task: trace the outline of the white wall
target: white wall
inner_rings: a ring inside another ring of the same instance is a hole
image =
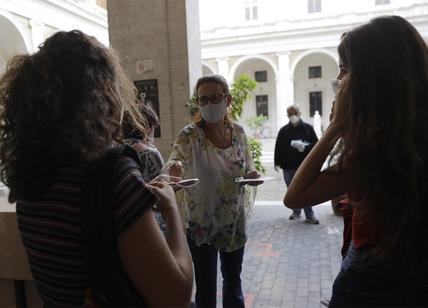
[[[78,29],[90,35],[94,36],[103,44],[108,45],[107,17],[106,10],[96,6],[94,0],[47,0],[43,1],[33,0],[18,1],[16,0],[0,0],[0,74],[5,68],[6,62],[12,57],[17,54],[30,53],[37,51],[38,46],[48,37],[58,30],[67,30]]]
[[[222,65],[222,74],[228,66],[230,76],[233,72],[234,62],[238,59],[256,57],[271,57],[275,63],[279,60],[273,55],[289,54],[289,67],[282,66],[282,74],[279,78],[289,73],[288,69],[294,72],[293,79],[294,87],[294,100],[302,105],[303,116],[306,121],[313,123],[309,116],[309,92],[320,90],[323,94],[322,126],[326,127],[333,97],[330,80],[336,77],[338,71],[337,62],[338,57],[336,49],[340,41],[341,34],[377,16],[392,14],[402,16],[410,21],[427,41],[428,39],[428,0],[391,0],[391,4],[375,6],[375,0],[321,0],[322,11],[318,13],[308,14],[307,10],[308,0],[293,1],[279,0],[258,0],[258,20],[245,21],[245,0],[200,0],[202,58],[204,62],[214,64],[220,61]],[[323,65],[323,78],[316,80],[308,80],[307,71],[309,65]],[[282,81],[275,98],[277,102],[284,101],[285,89],[289,89],[289,84],[282,84],[288,80],[277,79]],[[244,117],[255,115],[255,102],[244,110]],[[299,58],[306,52],[312,53],[322,49],[327,55],[312,55],[304,58],[299,62]],[[235,76],[241,71],[245,70],[249,71],[253,69],[246,62],[238,68]],[[281,110],[281,106],[269,107],[269,111]]]
[[[31,51],[30,50],[31,46],[27,45],[25,41],[25,37],[26,33],[20,30],[20,24],[14,21],[11,15],[0,11],[0,74],[5,71],[7,62],[12,57],[17,54],[25,54]]]
[[[257,0],[258,12],[258,20],[245,21],[245,0],[200,0],[201,31],[217,28],[237,27],[244,27],[249,25],[270,23],[283,20],[290,20],[311,19],[334,15],[338,16],[353,13],[361,14],[362,13],[370,15],[376,13],[384,11],[390,13],[398,8],[422,4],[426,4],[427,0],[390,0],[390,4],[375,6],[375,0],[321,0],[321,12],[308,14],[308,0],[293,1],[277,0]]]

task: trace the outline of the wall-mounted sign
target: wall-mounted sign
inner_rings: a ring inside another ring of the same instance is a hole
[[[153,60],[147,59],[145,60],[140,60],[136,61],[136,73],[139,74],[145,73],[148,72],[153,71]]]

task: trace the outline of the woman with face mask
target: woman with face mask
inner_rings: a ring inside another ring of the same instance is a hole
[[[172,153],[165,167],[167,173],[184,178],[199,178],[199,185],[178,192],[177,197],[181,211],[194,264],[196,283],[196,307],[216,307],[217,261],[218,254],[220,254],[221,270],[223,277],[223,307],[244,307],[244,302],[240,279],[246,235],[247,218],[254,201],[253,188],[235,182],[236,177],[256,178],[260,176],[254,169],[252,158],[246,136],[242,128],[227,117],[227,110],[232,100],[227,83],[219,74],[200,78],[195,86],[201,119],[195,123],[187,126],[181,131],[174,144]],[[263,182],[257,181],[251,185],[257,185]]]

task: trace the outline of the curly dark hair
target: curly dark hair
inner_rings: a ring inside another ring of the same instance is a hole
[[[348,105],[346,113],[341,120],[343,146],[340,161],[354,165],[360,173],[361,195],[357,203],[360,211],[374,229],[372,235],[376,244],[371,253],[379,257],[393,255],[412,254],[417,246],[426,241],[421,226],[428,213],[427,206],[428,141],[425,134],[428,129],[428,49],[426,44],[415,28],[403,18],[396,16],[383,16],[375,19],[346,33],[342,39],[338,49],[341,60],[349,73],[343,79],[343,83],[337,95],[337,99]]]
[[[0,171],[1,179],[10,188],[9,201],[24,200],[36,200],[50,183],[53,172],[58,168],[68,166],[81,166],[100,157],[113,142],[121,137],[120,122],[124,109],[133,110],[134,99],[130,100],[123,99],[123,92],[133,96],[132,85],[125,78],[116,56],[95,39],[79,31],[75,30],[68,32],[57,32],[45,41],[34,55],[18,55],[9,62],[6,72],[0,81],[0,156],[1,162]],[[137,127],[139,115],[134,115]]]

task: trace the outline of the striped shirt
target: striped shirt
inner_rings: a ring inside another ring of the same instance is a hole
[[[27,253],[31,271],[37,287],[45,306],[82,306],[88,284],[88,278],[86,272],[87,265],[84,254],[83,239],[80,218],[80,208],[81,188],[83,171],[79,169],[67,168],[60,168],[53,177],[52,184],[38,201],[17,201],[17,216],[21,237]],[[126,155],[119,159],[115,168],[115,182],[113,211],[116,234],[119,236],[131,228],[153,205],[156,199],[144,186],[144,182],[137,163]]]

